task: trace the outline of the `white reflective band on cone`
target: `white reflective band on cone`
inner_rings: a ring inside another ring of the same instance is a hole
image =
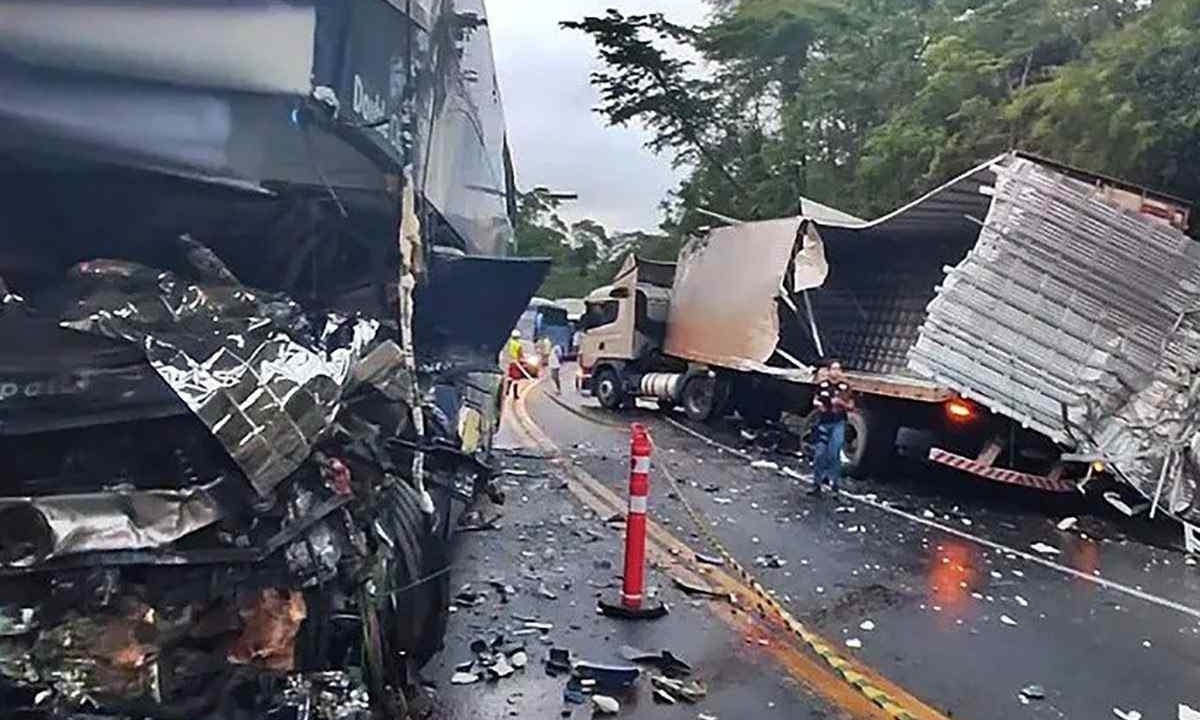
[[[649,456],[640,457],[634,455],[632,465],[632,472],[639,473],[649,473],[651,466],[651,461]]]
[[[641,514],[646,514],[648,505],[646,496],[631,496],[629,500],[629,512]]]

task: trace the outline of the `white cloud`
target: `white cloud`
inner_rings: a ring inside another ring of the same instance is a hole
[[[630,0],[487,0],[487,9],[518,182],[522,189],[543,185],[555,190],[578,192],[580,200],[565,205],[562,213],[569,221],[591,216],[612,230],[655,229],[661,218],[659,204],[677,183],[680,175],[670,167],[669,157],[656,156],[643,148],[647,135],[637,128],[607,128],[602,117],[591,111],[600,99],[589,83],[589,74],[600,67],[592,40],[582,32],[559,29],[558,22],[602,13],[611,6],[625,13],[660,12],[676,23],[698,24],[707,14],[702,0],[659,0],[653,3]]]

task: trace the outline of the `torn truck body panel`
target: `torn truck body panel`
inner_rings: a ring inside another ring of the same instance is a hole
[[[546,263],[502,258],[510,233],[501,113],[483,7],[478,0],[402,3],[385,0],[197,3],[161,0],[0,1],[0,138],[0,297],[0,449],[9,460],[0,505],[0,707],[22,717],[346,718],[397,716],[414,671],[439,648],[449,607],[447,539],[465,505],[492,482],[489,455],[498,420],[499,376],[493,357],[546,271]]]
[[[680,252],[671,295],[671,306],[664,351],[675,356],[739,370],[756,370],[774,354],[780,335],[778,299],[783,292],[785,277],[796,254],[802,222],[801,217],[746,223],[712,230],[704,237],[691,240]]]

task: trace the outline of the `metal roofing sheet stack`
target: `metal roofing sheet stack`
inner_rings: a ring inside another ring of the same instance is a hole
[[[1200,365],[1200,341],[1188,313],[1200,299],[1200,248],[1178,230],[1107,203],[1093,186],[1026,159],[1013,156],[1000,166],[994,201],[977,245],[960,264],[950,269],[909,358],[910,368],[1062,443],[1110,453],[1158,455],[1153,468],[1143,458],[1122,468],[1135,485],[1155,491],[1164,454],[1163,427],[1170,427],[1171,441],[1181,445],[1194,436],[1197,425],[1191,418],[1190,368]],[[1070,419],[1069,428],[1062,420],[1064,405]]]

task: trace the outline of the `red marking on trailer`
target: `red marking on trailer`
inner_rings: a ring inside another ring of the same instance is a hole
[[[1076,484],[1054,477],[1037,475],[999,468],[937,448],[930,448],[929,460],[982,478],[998,482],[1033,488],[1050,492],[1067,493],[1076,491]]]

